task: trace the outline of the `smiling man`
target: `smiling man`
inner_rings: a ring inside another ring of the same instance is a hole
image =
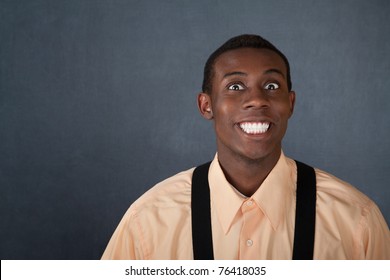
[[[101,259],[305,259],[390,259],[390,236],[388,227],[376,204],[352,186],[324,172],[288,158],[282,153],[282,141],[294,109],[295,93],[292,89],[288,59],[275,47],[262,37],[254,35],[243,35],[230,39],[213,53],[206,62],[202,90],[198,97],[199,111],[205,119],[213,121],[217,140],[217,152],[213,161],[178,174],[156,185],[130,206],[113,235]]]
[[[288,74],[287,65],[279,54],[269,49],[263,48],[241,48],[223,52],[215,61],[211,85],[207,86],[207,77],[198,101],[201,114],[207,119],[213,119],[217,138],[218,158],[221,166],[232,185],[244,195],[250,196],[256,191],[280,158],[281,152],[281,143],[287,128],[287,123],[293,111],[295,98],[295,94],[291,89],[287,78]]]

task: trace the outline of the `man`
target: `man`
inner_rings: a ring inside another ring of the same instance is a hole
[[[329,259],[390,259],[390,238],[388,226],[378,208],[370,199],[348,184],[322,171],[305,166],[308,173],[301,172],[302,165],[286,157],[282,151],[282,140],[286,132],[288,121],[294,110],[295,92],[291,90],[290,68],[287,58],[269,42],[259,36],[251,35],[241,35],[226,42],[210,56],[205,66],[202,92],[198,96],[198,104],[201,115],[206,119],[213,121],[217,140],[217,153],[211,164],[198,169],[203,175],[194,175],[194,169],[182,172],[158,184],[147,192],[132,205],[124,216],[104,252],[102,259],[185,259],[202,258],[229,259],[289,259],[307,249],[308,254],[300,258]],[[311,189],[314,196],[296,198],[299,193],[308,194]],[[207,255],[198,254],[199,250],[205,251]],[[204,176],[203,180],[193,179]],[[197,196],[200,202],[191,196]]]

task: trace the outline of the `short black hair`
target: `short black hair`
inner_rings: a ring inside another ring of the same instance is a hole
[[[210,55],[205,65],[204,70],[204,74],[202,87],[202,91],[206,93],[210,94],[212,89],[212,81],[214,74],[214,65],[217,58],[222,54],[228,51],[237,49],[242,48],[250,48],[267,49],[271,50],[275,52],[282,58],[286,65],[287,71],[287,80],[288,90],[291,91],[292,85],[290,73],[290,68],[288,60],[286,56],[271,43],[269,41],[258,35],[244,34],[232,38],[227,41]]]

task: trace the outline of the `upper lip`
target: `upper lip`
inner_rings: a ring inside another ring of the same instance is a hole
[[[247,117],[249,118],[244,118],[236,123],[236,124],[247,123],[268,123],[272,124],[273,122],[270,118],[264,117]]]

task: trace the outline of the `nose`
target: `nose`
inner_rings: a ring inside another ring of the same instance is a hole
[[[269,96],[260,88],[249,90],[246,94],[243,101],[243,105],[244,109],[261,109],[268,108],[270,105],[269,100]]]

